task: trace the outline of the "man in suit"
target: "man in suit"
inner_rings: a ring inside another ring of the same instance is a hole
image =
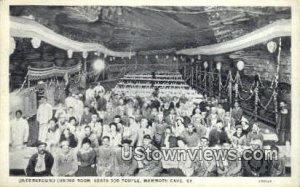
[[[51,171],[54,161],[53,155],[45,150],[47,145],[46,143],[42,142],[38,142],[37,145],[38,152],[31,157],[28,163],[28,165],[26,169],[26,175],[29,176],[51,176]]]

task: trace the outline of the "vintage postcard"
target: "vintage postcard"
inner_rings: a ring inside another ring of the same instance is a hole
[[[233,186],[300,186],[299,176],[299,81],[299,11],[299,1],[202,1],[47,1],[37,1],[5,0],[0,2],[1,27],[0,38],[1,74],[0,78],[1,114],[1,157],[0,186],[133,186],[163,185],[168,186]]]

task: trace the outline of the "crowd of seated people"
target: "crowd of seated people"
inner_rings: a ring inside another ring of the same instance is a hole
[[[126,160],[121,158],[122,154],[130,154],[130,148],[139,146],[153,150],[171,149],[176,148],[186,149],[198,147],[205,149],[254,149],[252,150],[263,149],[264,138],[257,123],[250,123],[237,102],[232,107],[227,103],[223,103],[214,98],[205,98],[201,103],[195,103],[184,96],[176,97],[160,97],[159,93],[155,93],[150,97],[130,97],[124,94],[118,94],[106,91],[100,84],[95,87],[89,87],[83,95],[72,93],[54,109],[47,102],[47,98],[43,98],[43,102],[38,109],[38,119],[40,128],[39,139],[36,145],[38,151],[30,158],[26,171],[26,176],[166,176],[281,176],[285,175],[285,166],[284,159],[272,160],[265,159],[266,154],[259,160],[225,160],[192,160],[180,161],[176,167],[164,167],[163,161],[157,160],[146,160],[138,161],[133,158]],[[28,136],[28,123],[22,117],[22,111],[16,111],[16,118],[11,121],[12,134],[11,143],[19,145],[26,143]],[[277,145],[269,145],[271,149],[278,150]],[[16,130],[21,127],[22,131]]]

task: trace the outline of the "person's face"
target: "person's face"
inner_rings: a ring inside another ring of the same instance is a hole
[[[90,120],[94,123],[97,122],[97,115],[92,115],[92,119]]]
[[[171,109],[170,112],[171,115],[174,115],[175,112],[174,109]]]
[[[185,145],[183,141],[181,140],[179,140],[177,141],[178,147],[182,148],[186,146]]]
[[[89,109],[90,108],[86,107],[85,106],[84,111],[87,115],[89,113]]]
[[[88,150],[90,148],[90,144],[88,143],[84,143],[82,146],[82,147],[84,150]]]
[[[258,131],[258,126],[255,124],[253,124],[252,130],[256,132]]]
[[[200,114],[201,110],[200,112],[200,109],[197,108],[195,111],[196,114]]]
[[[135,120],[133,118],[129,118],[129,124],[133,124]]]
[[[157,114],[157,112],[158,112],[156,108],[153,108],[152,111],[153,114]]]
[[[66,118],[62,116],[63,117],[59,117],[59,121],[60,123],[64,123],[66,120]]]
[[[114,118],[114,122],[118,124],[119,122],[120,124],[120,118]]]
[[[130,149],[130,145],[127,143],[126,143],[122,145],[124,146],[123,147],[124,151],[128,152]]]
[[[194,129],[194,127],[190,125],[189,125],[187,129],[189,133],[192,133]]]
[[[85,133],[88,137],[91,133],[91,129],[89,128],[85,128]]]
[[[122,99],[120,99],[119,102],[120,105],[123,105],[124,104],[124,100]]]
[[[170,135],[171,133],[171,129],[167,128],[166,130],[166,134]]]
[[[43,145],[39,145],[38,148],[38,153],[40,154],[44,154],[45,152],[46,147],[43,143]]]
[[[202,147],[207,147],[208,145],[208,140],[206,139],[201,139],[201,141],[200,142]]]
[[[16,118],[19,119],[22,117],[21,113],[19,112],[16,113]]]
[[[146,127],[148,122],[147,119],[142,119],[141,122],[142,127]]]
[[[106,138],[105,137],[102,141],[102,144],[106,147],[108,147],[110,143],[110,141]]]
[[[234,105],[235,108],[238,108],[239,106],[238,102],[237,104],[236,102]]]
[[[252,150],[256,150],[260,148],[260,145],[256,144],[251,144],[251,146]]]
[[[54,128],[56,124],[52,119],[49,123],[50,128]]]
[[[63,153],[67,154],[68,153],[70,149],[69,144],[65,143],[67,144],[62,145],[62,147],[61,148]]]
[[[228,112],[226,112],[225,115],[225,117],[230,117],[230,113]]]
[[[69,137],[70,135],[70,131],[68,130],[64,130],[64,133],[65,137]]]
[[[70,124],[74,126],[76,124],[76,120],[74,119],[73,118],[70,122]]]
[[[238,128],[237,130],[237,134],[240,134],[238,135],[242,134],[242,128]]]
[[[195,124],[201,124],[201,119],[200,118],[196,118],[195,120]]]
[[[231,144],[227,143],[224,143],[222,147],[223,149],[227,149],[227,150],[231,148]]]
[[[216,126],[218,130],[221,130],[223,126],[223,124],[221,123],[217,123]]]
[[[144,141],[143,142],[144,146],[146,146],[150,145],[151,142],[152,141],[146,138],[142,140]]]

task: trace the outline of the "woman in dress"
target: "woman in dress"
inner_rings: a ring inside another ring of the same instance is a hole
[[[56,119],[52,118],[54,119],[50,119],[48,125],[49,123],[49,127],[48,129],[46,138],[46,142],[48,146],[48,150],[49,150],[53,149],[51,148],[57,146],[59,142],[61,134],[61,132],[58,125],[56,123]]]
[[[121,143],[122,138],[121,133],[119,133],[117,129],[117,125],[113,122],[111,123],[110,124],[110,131],[109,135],[110,139],[110,143],[111,147],[116,147],[120,145]]]
[[[75,138],[74,133],[73,135],[67,127],[66,129],[64,129],[61,135],[60,139],[59,143],[60,141],[60,143],[64,141],[68,141],[69,142],[69,146],[72,148],[75,148],[77,146],[77,142]]]
[[[96,170],[95,166],[96,158],[96,153],[92,147],[91,146],[91,142],[88,138],[84,138],[82,141],[82,145],[80,149],[79,149],[77,153],[78,169],[75,175],[78,176],[96,176]]]

